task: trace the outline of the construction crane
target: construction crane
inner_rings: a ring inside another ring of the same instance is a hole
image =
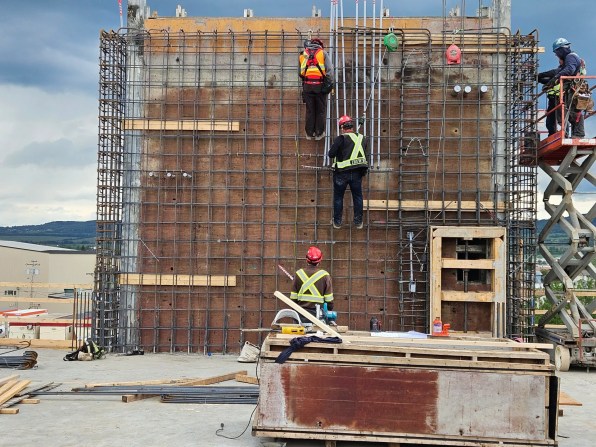
[[[552,356],[557,370],[567,371],[572,364],[585,367],[596,366],[596,321],[592,315],[596,308],[596,290],[576,289],[577,278],[587,275],[596,281],[596,228],[593,223],[596,216],[596,203],[585,213],[581,213],[574,204],[574,197],[588,182],[596,188],[596,177],[589,171],[596,160],[596,138],[569,138],[569,104],[565,104],[564,95],[560,95],[559,104],[537,120],[539,121],[551,113],[559,113],[564,119],[560,130],[539,143],[535,152],[535,162],[551,179],[544,192],[543,202],[550,218],[541,232],[538,240],[540,252],[551,268],[543,280],[546,299],[550,307],[538,322],[535,332],[539,339],[553,343],[554,348]],[[583,85],[588,98],[582,106],[575,94],[572,103],[579,110],[583,110],[585,120],[596,114],[590,97],[592,88],[586,86],[595,76],[561,77],[561,93],[564,84],[572,83],[576,86]],[[557,256],[551,252],[545,241],[558,225],[568,237],[564,252]],[[556,328],[551,323],[558,315],[565,326]]]

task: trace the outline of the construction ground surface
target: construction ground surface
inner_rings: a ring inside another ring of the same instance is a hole
[[[117,395],[41,395],[38,404],[17,404],[18,414],[0,414],[1,444],[8,446],[39,445],[64,446],[147,446],[170,445],[178,447],[189,446],[260,446],[275,439],[252,437],[250,427],[236,439],[227,439],[216,435],[216,431],[224,424],[223,434],[229,437],[239,436],[247,427],[255,406],[251,404],[230,404],[162,403],[158,397],[126,403]],[[25,370],[0,369],[0,379],[13,375],[19,375],[19,380],[32,380],[30,387],[51,382],[62,384],[53,391],[69,391],[73,388],[100,383],[190,378],[197,379],[244,371],[250,376],[255,376],[257,364],[253,363],[239,363],[236,356],[226,355],[150,354],[129,356],[110,354],[105,359],[88,362],[66,362],[62,359],[68,351],[45,349],[36,349],[38,360],[36,368]],[[594,420],[596,409],[596,371],[576,368],[560,374],[562,395],[560,403],[563,414],[559,419],[558,441],[560,447],[592,447],[596,438],[596,427]],[[323,441],[287,440],[287,446],[325,446]],[[231,380],[219,385],[244,386],[249,385]],[[356,446],[364,443],[338,442],[338,446]],[[366,447],[373,447],[388,444],[366,443]],[[576,405],[565,405],[569,398]],[[17,352],[8,355],[21,355]]]

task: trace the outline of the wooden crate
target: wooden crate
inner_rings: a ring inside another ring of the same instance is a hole
[[[259,368],[260,400],[253,427],[253,435],[287,438],[464,446],[555,446],[558,382],[547,353],[538,350],[539,345],[500,340],[408,339],[392,339],[345,335],[350,344],[311,343],[296,351],[281,365],[274,361],[287,346],[292,337],[272,334],[264,341]]]

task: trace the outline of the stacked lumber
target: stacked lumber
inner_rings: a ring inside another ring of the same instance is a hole
[[[10,376],[0,380],[0,414],[14,414],[18,413],[18,409],[10,409],[5,407],[4,404],[28,386],[32,382],[29,380],[18,380],[18,376]]]

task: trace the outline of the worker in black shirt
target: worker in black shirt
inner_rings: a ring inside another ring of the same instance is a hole
[[[329,151],[329,158],[333,160],[334,176],[334,197],[333,201],[334,205],[332,225],[338,230],[342,225],[343,203],[345,190],[350,186],[354,209],[354,224],[357,229],[363,229],[363,208],[362,179],[368,171],[367,155],[368,141],[363,135],[354,132],[354,124],[350,116],[344,115],[339,120],[340,135],[336,137]]]

